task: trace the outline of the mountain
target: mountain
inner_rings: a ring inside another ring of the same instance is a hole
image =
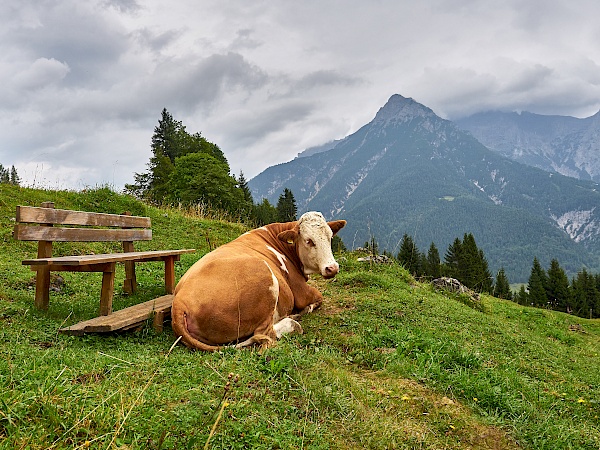
[[[343,218],[349,222],[340,234],[347,247],[356,248],[375,236],[380,248],[396,253],[404,233],[411,235],[420,249],[425,252],[433,241],[442,255],[455,238],[471,232],[487,256],[492,272],[503,266],[511,282],[527,281],[534,256],[547,268],[552,258],[557,258],[564,269],[573,274],[584,266],[594,271],[600,268],[600,223],[600,192],[596,183],[567,177],[517,163],[488,149],[471,135],[452,123],[437,116],[432,110],[410,98],[393,95],[372,121],[336,144],[332,149],[268,168],[248,182],[255,200],[266,198],[274,204],[285,187],[292,189],[300,212],[319,209],[328,219]]]
[[[583,119],[565,116],[540,115],[529,113],[483,112],[456,121],[457,125],[470,133],[488,148],[514,160],[549,171],[557,172],[568,176],[600,182],[600,112],[590,117]]]

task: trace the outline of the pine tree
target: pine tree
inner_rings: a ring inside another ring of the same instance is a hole
[[[541,266],[537,257],[534,257],[533,265],[528,283],[529,300],[532,305],[538,307],[544,307],[548,305],[547,288],[546,290],[547,282],[547,278],[545,272]]]
[[[570,303],[570,295],[571,295],[568,278],[564,270],[560,266],[556,259],[552,259],[547,275],[548,280],[547,287],[547,293],[548,301],[553,309],[566,312],[567,308]]]
[[[437,248],[433,242],[432,242],[429,249],[427,254],[426,275],[434,279],[441,277],[441,265],[439,252]]]
[[[9,183],[10,181],[10,174],[7,168],[6,170],[1,163],[0,165],[0,183]]]
[[[412,238],[408,234],[404,234],[401,243],[399,252],[397,256],[397,259],[402,266],[408,271],[415,276],[420,275],[420,253]]]
[[[513,300],[520,305],[528,305],[530,304],[528,291],[527,293],[524,285],[521,285],[519,290],[517,294],[515,296]]]
[[[239,176],[237,180],[237,187],[241,190],[242,194],[242,201],[239,208],[240,213],[246,216],[253,216],[254,212],[254,203],[250,189],[243,173],[241,170]]]
[[[463,260],[459,265],[461,268],[459,275],[459,281],[474,290],[480,292],[492,293],[493,289],[493,284],[487,261],[482,250],[477,247],[474,236],[470,233],[464,235],[462,246],[461,256]]]
[[[448,248],[445,255],[444,262],[444,266],[443,271],[446,276],[458,279],[462,271],[462,264],[463,260],[462,255],[462,243],[459,238],[455,238],[453,242]]]
[[[296,203],[295,199],[291,190],[287,188],[285,188],[283,193],[280,196],[276,207],[278,216],[278,222],[289,222],[296,221],[297,210]]]
[[[495,287],[494,285],[493,295],[498,298],[509,300],[512,300],[513,295],[510,286],[507,276],[506,276],[504,268],[501,268],[498,272],[496,278]]]
[[[12,167],[11,165],[10,178],[10,184],[16,185],[20,185],[21,180],[17,173],[17,171],[14,165]]]

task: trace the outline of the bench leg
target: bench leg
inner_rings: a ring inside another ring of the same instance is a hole
[[[37,272],[36,279],[36,286],[35,299],[34,304],[37,309],[43,310],[47,310],[49,305],[50,272],[49,268],[40,268],[35,272]]]
[[[102,282],[101,296],[100,301],[100,315],[105,316],[112,314],[112,307],[114,291],[115,269],[115,263],[110,263],[103,273]]]
[[[174,267],[175,257],[169,257],[165,259],[165,286],[167,294],[173,294],[175,289],[175,272]]]
[[[161,310],[157,311],[156,310],[153,320],[153,328],[155,332],[159,333],[163,331],[163,326],[165,318],[165,312]]]
[[[132,261],[127,261],[124,263],[125,269],[125,278],[123,286],[123,290],[128,294],[131,294],[137,291],[137,283],[135,271],[135,263]]]

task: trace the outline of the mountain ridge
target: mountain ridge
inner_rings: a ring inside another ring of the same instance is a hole
[[[518,113],[514,112],[486,111],[456,121],[458,126],[469,132],[487,147],[504,156],[523,163],[546,170],[581,179],[600,181],[600,111],[589,117],[580,119],[575,117],[555,115],[543,115],[527,112]]]

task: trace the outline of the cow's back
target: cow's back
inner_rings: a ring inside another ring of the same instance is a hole
[[[211,252],[195,263],[181,279],[176,288],[172,309],[173,327],[176,334],[183,336],[184,343],[190,346],[186,339],[188,333],[196,340],[212,345],[218,345],[239,341],[258,332],[268,335],[271,331],[274,313],[278,307],[291,311],[293,307],[293,297],[285,279],[269,259],[234,241]],[[288,315],[288,311],[282,311],[282,315]]]

